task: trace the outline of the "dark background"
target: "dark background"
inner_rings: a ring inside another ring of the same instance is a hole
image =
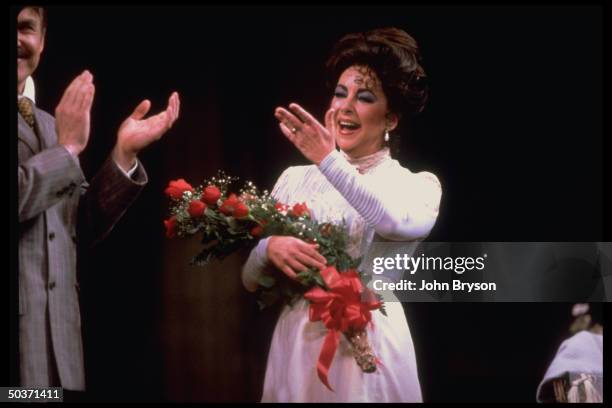
[[[165,240],[162,221],[168,214],[163,189],[169,180],[181,177],[195,184],[221,169],[269,189],[285,167],[307,162],[279,131],[273,109],[296,101],[321,119],[332,94],[324,85],[323,64],[334,42],[345,33],[392,25],[405,29],[419,41],[431,86],[431,102],[420,118],[404,127],[399,162],[414,171],[429,170],[439,176],[444,189],[440,216],[429,240],[436,241],[603,241],[602,39],[602,7],[594,6],[279,7],[238,5],[225,7],[148,6],[134,7],[49,7],[49,26],[42,61],[35,75],[38,105],[52,113],[68,83],[85,68],[93,73],[96,86],[90,143],[81,161],[90,178],[113,147],[119,124],[144,97],[153,101],[153,114],[163,109],[172,90],[181,93],[180,120],[162,140],[140,155],[151,181],[105,243],[80,255],[80,278],[89,396],[92,400],[257,401],[260,397],[267,354],[277,311],[257,312],[255,299],[240,287],[239,270],[244,253],[202,271],[187,265],[199,243]],[[534,401],[536,387],[561,341],[568,336],[571,304],[543,303],[404,304],[413,336],[425,401]]]

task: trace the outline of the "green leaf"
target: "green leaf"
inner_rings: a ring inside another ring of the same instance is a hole
[[[322,287],[326,287],[326,285],[323,279],[320,274],[321,273],[318,273],[314,275],[314,279],[317,285],[321,286]]]

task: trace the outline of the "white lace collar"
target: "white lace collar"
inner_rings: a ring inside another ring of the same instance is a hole
[[[364,174],[375,168],[385,160],[390,158],[390,149],[387,147],[385,147],[380,150],[372,154],[364,156],[357,158],[352,158],[347,155],[344,151],[340,150],[341,154],[345,157],[348,162],[355,167],[356,167],[360,174]]]

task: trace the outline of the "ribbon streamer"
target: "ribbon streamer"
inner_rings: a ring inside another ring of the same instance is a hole
[[[353,270],[340,273],[332,265],[320,271],[328,290],[316,287],[307,292],[303,297],[311,302],[309,312],[310,321],[322,321],[328,331],[322,346],[317,365],[317,373],[320,380],[328,389],[333,390],[328,381],[328,375],[340,338],[340,333],[344,333],[350,330],[363,330],[371,320],[371,311],[380,307],[382,303],[378,300],[362,301],[361,296],[363,289],[358,273]]]

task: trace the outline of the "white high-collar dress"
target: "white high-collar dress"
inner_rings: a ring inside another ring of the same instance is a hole
[[[319,166],[297,166],[286,169],[277,182],[271,194],[278,200],[289,205],[304,201],[317,221],[340,223],[344,219],[349,232],[349,253],[356,257],[363,255],[374,240],[419,241],[427,236],[436,221],[442,189],[436,176],[429,172],[413,173],[391,158],[387,148],[371,155],[354,161],[340,151],[334,151],[324,159]],[[291,307],[285,305],[276,325],[268,357],[262,398],[262,402],[421,402],[422,398],[417,369],[415,351],[402,305],[396,301],[385,300],[386,317],[379,310],[372,313],[373,326],[367,326],[369,342],[381,363],[375,373],[364,373],[355,362],[346,339],[342,336],[328,375],[333,392],[323,385],[317,375],[317,362],[327,330],[321,321],[313,322],[309,320],[308,301],[302,299]],[[242,278],[246,289],[255,290],[259,273],[269,265],[267,258],[267,239],[263,239],[252,252],[243,269]]]

